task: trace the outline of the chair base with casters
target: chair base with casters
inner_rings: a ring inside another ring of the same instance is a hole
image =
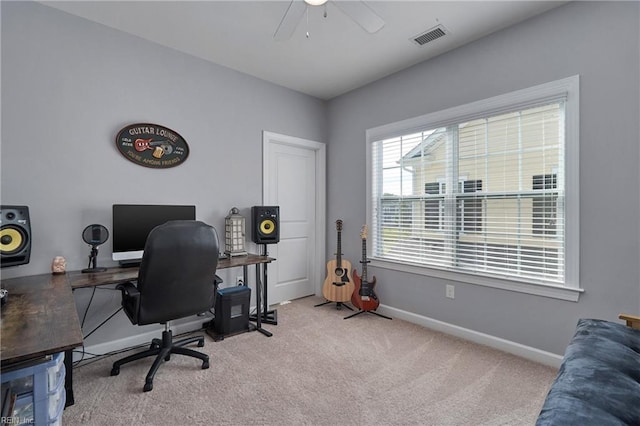
[[[144,392],[152,391],[154,377],[161,364],[165,361],[169,361],[172,353],[182,355],[193,357],[202,360],[202,369],[209,369],[209,356],[200,352],[190,349],[184,347],[185,345],[196,342],[198,347],[204,347],[204,336],[194,336],[173,342],[172,332],[169,328],[168,324],[165,324],[165,329],[162,333],[162,339],[153,339],[149,349],[126,357],[118,361],[114,362],[111,372],[111,376],[117,376],[120,372],[120,366],[130,362],[145,358],[151,356],[157,356],[151,367],[145,379]]]

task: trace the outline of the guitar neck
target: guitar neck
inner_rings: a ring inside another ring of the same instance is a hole
[[[366,239],[363,238],[362,241],[362,262],[361,260],[362,266],[362,281],[365,282],[367,281],[367,263],[370,263],[367,259],[366,244]]]
[[[340,269],[342,261],[341,260],[342,253],[341,252],[341,232],[339,229],[337,232],[337,246],[336,259],[337,265]]]

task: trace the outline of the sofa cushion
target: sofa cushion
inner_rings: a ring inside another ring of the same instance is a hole
[[[558,374],[550,389],[542,408],[536,425],[640,425],[640,330],[630,328],[624,325],[603,320],[591,319],[582,319],[578,321],[576,332],[566,351]]]

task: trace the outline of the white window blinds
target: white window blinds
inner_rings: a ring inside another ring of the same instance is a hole
[[[371,147],[371,183],[372,257],[383,260],[532,282],[563,285],[565,281],[565,118],[566,96],[557,96],[512,110],[474,116],[460,121],[373,141]]]

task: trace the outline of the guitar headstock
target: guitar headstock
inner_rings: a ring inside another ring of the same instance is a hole
[[[367,238],[368,228],[366,224],[362,226],[360,235],[361,237],[361,239],[366,240]]]
[[[336,227],[337,231],[342,231],[343,223],[344,222],[340,219],[336,220]]]

